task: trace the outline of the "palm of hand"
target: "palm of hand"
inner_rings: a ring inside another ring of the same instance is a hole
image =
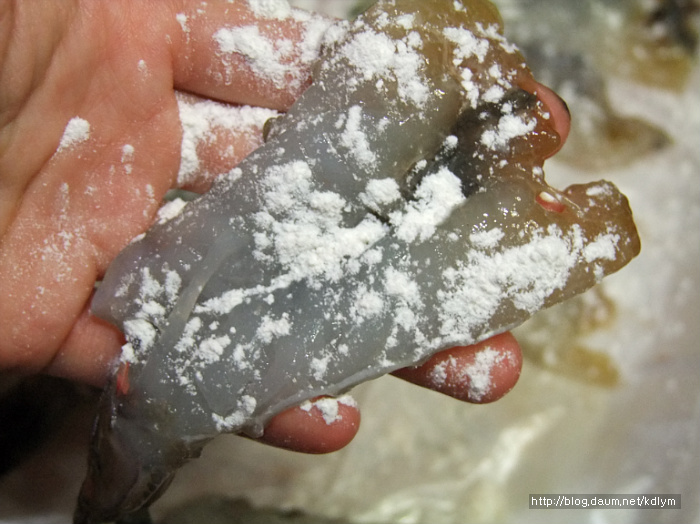
[[[47,2],[38,8],[22,1],[0,6],[0,195],[0,369],[50,373],[101,386],[123,341],[117,329],[90,315],[88,308],[94,286],[118,252],[133,238],[148,229],[165,193],[177,184],[182,135],[175,89],[228,102],[286,109],[300,93],[308,81],[310,64],[297,47],[287,57],[290,66],[283,83],[256,75],[243,58],[234,54],[222,57],[211,35],[222,26],[254,24],[264,36],[302,42],[307,28],[297,19],[257,19],[244,4],[192,4],[185,0],[152,3],[74,1],[61,3]],[[274,419],[266,431],[267,440],[277,445],[315,452],[336,449],[349,441],[357,429],[358,413],[353,406],[343,406],[344,423],[335,428],[326,427],[319,413],[292,410]],[[519,377],[520,350],[512,338],[502,337],[493,346],[509,356],[509,365],[495,372],[492,401],[506,393]],[[448,355],[437,356],[437,364],[448,359],[456,377],[442,392],[461,398],[467,396],[458,371],[473,361],[477,348],[460,348]],[[201,160],[218,165],[223,150],[235,143],[239,159],[253,147],[249,137],[232,134],[219,141]],[[431,380],[431,364],[398,374],[413,382],[440,390]],[[69,122],[82,124],[84,133],[68,137],[65,133]],[[212,181],[199,179],[194,189],[203,190]]]
[[[40,19],[23,25],[26,7],[20,3],[15,7],[15,24],[5,16],[10,48],[3,67],[2,127],[0,133],[0,182],[2,186],[0,276],[3,283],[0,307],[0,358],[6,367],[48,371],[95,383],[103,382],[106,363],[118,350],[121,338],[115,330],[87,314],[86,307],[95,284],[119,250],[149,226],[165,192],[175,185],[180,159],[181,131],[174,88],[186,89],[234,102],[244,102],[284,108],[297,96],[300,86],[277,89],[243,68],[230,86],[216,80],[221,69],[233,64],[223,64],[214,51],[212,20],[242,24],[251,17],[248,12],[217,6],[180,20],[190,20],[186,33],[177,21],[175,6],[163,3],[151,7],[115,2],[97,5],[88,2],[84,5],[50,5]],[[89,129],[89,135],[75,136],[74,143],[66,145],[65,125],[78,116]],[[266,30],[294,34],[299,29],[291,23],[265,21]]]

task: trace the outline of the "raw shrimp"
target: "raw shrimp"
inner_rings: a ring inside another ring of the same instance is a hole
[[[166,487],[179,467],[198,454],[206,443],[220,433],[262,434],[265,423],[278,412],[319,395],[340,393],[361,382],[422,361],[442,349],[474,343],[518,325],[538,310],[583,291],[626,264],[640,249],[628,201],[609,182],[599,182],[558,191],[545,183],[541,164],[560,144],[545,108],[526,88],[534,83],[518,51],[502,37],[499,13],[488,1],[390,0],[381,2],[355,20],[331,27],[311,85],[286,115],[268,123],[265,143],[205,194],[128,246],[111,265],[94,298],[93,312],[122,329],[127,338],[117,370],[104,393],[91,447],[88,475],[81,492],[75,522],[92,523],[115,519],[151,504]]]

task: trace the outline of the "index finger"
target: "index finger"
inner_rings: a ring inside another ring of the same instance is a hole
[[[332,21],[320,15],[271,3],[260,3],[260,8],[248,2],[218,3],[180,2],[182,9],[174,14],[179,27],[177,36],[172,42],[174,84],[177,89],[193,92],[201,96],[228,102],[286,110],[309,84],[311,66],[318,54],[321,37]]]

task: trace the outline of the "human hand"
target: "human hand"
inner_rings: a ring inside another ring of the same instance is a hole
[[[24,373],[44,372],[99,386],[104,384],[124,339],[114,327],[91,315],[88,309],[94,286],[118,252],[134,237],[148,229],[166,191],[177,186],[202,192],[216,175],[226,171],[260,143],[260,129],[221,130],[199,155],[199,177],[179,181],[182,135],[176,89],[229,103],[286,109],[309,83],[309,71],[317,39],[328,23],[321,17],[253,12],[247,4],[207,3],[173,0],[152,3],[119,1],[101,2],[74,0],[59,3],[48,0],[39,3],[5,2],[0,7],[0,207],[0,368]],[[455,349],[415,369],[398,372],[399,377],[468,400],[471,385],[468,369],[487,353],[497,363],[490,374],[490,393],[479,400],[493,401],[512,388],[519,374],[521,358],[517,343],[507,334],[473,347]],[[330,451],[346,445],[356,433],[360,414],[354,405],[341,403],[336,421],[328,425],[317,407],[294,408],[272,420],[262,439],[275,445],[310,452]],[[225,43],[214,35],[222,27],[254,28],[252,35],[262,35],[272,45],[264,57],[227,52]]]
[[[0,360],[4,368],[47,372],[95,384],[103,383],[108,364],[118,352],[122,338],[114,329],[88,314],[87,307],[94,285],[116,254],[134,237],[149,227],[166,191],[177,185],[182,135],[174,87],[231,102],[286,109],[299,94],[309,80],[309,60],[301,55],[316,26],[327,26],[316,17],[307,22],[257,18],[245,5],[175,1],[149,3],[72,1],[68,2],[3,2],[0,13],[2,55],[0,113],[0,212],[2,301],[0,305]],[[221,52],[213,35],[222,26],[252,26],[272,39],[289,38],[291,51],[270,79],[247,66],[244,57]],[[231,145],[241,158],[255,146],[249,135],[233,136],[220,149]],[[194,180],[201,187],[206,181]]]

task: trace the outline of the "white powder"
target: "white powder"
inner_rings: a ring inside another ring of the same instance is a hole
[[[510,42],[499,32],[499,26],[495,24],[492,24],[485,28],[483,26],[479,21],[476,25],[480,34],[499,44],[502,50],[509,54],[517,53],[518,49],[517,45]]]
[[[243,290],[237,289],[227,291],[218,297],[211,298],[202,304],[195,307],[194,312],[198,314],[201,313],[210,313],[222,315],[228,314],[237,306],[242,303],[246,296],[246,294]]]
[[[88,140],[90,136],[91,127],[88,121],[78,117],[73,117],[68,123],[65,128],[56,151],[57,153]]]
[[[134,157],[135,148],[129,144],[125,144],[122,149],[121,161],[127,174],[131,174],[133,168],[132,164]]]
[[[262,343],[269,344],[273,339],[290,334],[291,325],[288,314],[285,313],[280,319],[274,319],[269,316],[264,316],[257,330],[256,335]]]
[[[511,139],[529,134],[536,126],[537,122],[534,118],[528,121],[523,120],[522,118],[511,114],[506,114],[500,118],[496,129],[488,129],[482,133],[480,140],[483,145],[493,150],[499,150],[506,147]]]
[[[188,16],[183,13],[180,13],[176,14],[176,20],[180,25],[183,31],[183,32],[187,33],[191,32],[187,24],[188,20]]]
[[[503,231],[499,228],[493,228],[489,230],[471,233],[469,237],[470,242],[476,247],[482,249],[492,249],[498,247],[499,242],[504,236]]]
[[[411,29],[414,27],[415,19],[415,14],[412,13],[408,14],[404,14],[399,16],[394,20],[397,24],[405,29]]]
[[[586,245],[583,250],[583,255],[586,261],[589,263],[595,260],[605,259],[608,260],[614,260],[616,257],[616,246],[619,244],[620,236],[616,234],[604,234],[606,235],[601,235],[591,242]]]
[[[406,273],[393,268],[388,268],[385,273],[384,282],[384,286],[386,293],[390,296],[398,297],[404,303],[415,306],[421,303],[420,292],[417,283],[412,280]]]
[[[484,396],[490,392],[492,388],[492,371],[504,358],[502,354],[492,348],[488,347],[476,353],[473,363],[463,369],[464,376],[468,378],[468,396],[471,401],[477,402],[482,400]]]
[[[180,198],[176,198],[168,202],[167,202],[160,207],[157,213],[157,223],[162,224],[167,222],[171,220],[180,214],[187,204],[187,202]]]
[[[231,339],[226,335],[218,337],[212,337],[203,341],[199,344],[197,355],[200,359],[208,364],[211,364],[219,361],[224,351],[231,343]]]
[[[447,370],[449,365],[451,361],[454,362],[454,358],[450,358],[450,359],[442,361],[435,365],[430,371],[428,377],[431,384],[437,387],[445,385],[447,382]]]
[[[390,221],[396,228],[396,237],[406,242],[423,241],[433,235],[436,229],[451,213],[455,208],[465,202],[465,198],[462,192],[460,179],[453,174],[445,167],[441,167],[437,173],[426,176],[421,182],[414,195],[415,199],[406,206],[405,212],[393,212],[390,216]]]
[[[278,115],[276,111],[268,109],[248,106],[233,106],[208,100],[200,100],[194,101],[185,97],[178,97],[179,116],[183,130],[181,149],[181,160],[178,176],[178,185],[183,186],[200,175],[202,170],[198,150],[201,144],[210,144],[217,140],[217,133],[227,136],[235,137],[248,136],[251,141],[260,141],[261,129],[267,120]],[[231,149],[221,153],[230,156],[237,154],[235,150]]]
[[[405,306],[399,306],[394,311],[394,318],[396,325],[407,331],[415,332],[417,336],[420,336],[420,332],[416,330],[416,328],[420,319],[411,307]]]
[[[502,72],[499,64],[496,63],[491,66],[490,67],[488,71],[489,76],[494,79],[501,79],[503,78],[503,74]]]
[[[440,362],[432,368],[429,374],[430,381],[436,386],[444,386],[448,384],[448,376],[450,386],[457,387],[461,390],[466,391],[468,399],[472,402],[480,402],[493,389],[492,374],[494,369],[504,361],[504,355],[491,347],[486,347],[475,354],[472,364],[465,366],[453,357]]]
[[[177,301],[182,281],[180,276],[177,272],[170,270],[165,270],[165,277],[163,285],[152,275],[148,266],[140,269],[140,276],[138,294],[136,300],[140,305],[138,312],[131,318],[124,322],[124,332],[130,341],[138,341],[139,355],[143,356],[154,343],[159,333],[155,326],[161,325],[170,306]],[[199,328],[201,323],[196,317],[189,321],[185,331],[185,340],[175,348],[179,351],[183,351],[188,345],[187,337],[191,338]],[[134,282],[133,275],[128,275],[116,291],[114,296],[123,296]],[[128,344],[127,350],[123,352],[122,361],[135,361],[136,356],[132,344]]]
[[[237,427],[241,425],[245,422],[246,417],[245,413],[235,412],[225,417],[221,416],[215,413],[212,413],[212,419],[216,425],[217,431],[224,432],[232,428]]]
[[[326,424],[330,425],[339,421],[342,420],[342,415],[340,415],[340,405],[344,405],[356,408],[358,403],[349,395],[344,395],[336,398],[330,397],[324,397],[314,400],[306,401],[300,405],[301,409],[308,412],[313,408],[315,408],[319,410]]]
[[[152,300],[146,302],[141,305],[141,309],[139,313],[144,316],[142,318],[157,320],[162,319],[166,312],[165,307],[157,301]]]
[[[187,322],[183,331],[183,333],[175,346],[176,351],[181,352],[189,351],[196,343],[195,336],[202,326],[202,320],[198,317],[191,317]]]
[[[132,145],[128,144],[125,144],[122,148],[122,152],[121,163],[125,163],[133,161],[133,160],[135,149]]]
[[[587,196],[594,197],[605,197],[611,193],[611,186],[607,184],[599,184],[591,187],[586,190]]]
[[[319,381],[323,379],[327,371],[328,365],[331,359],[331,354],[327,354],[322,357],[315,357],[311,359],[310,366],[310,370],[314,378]]]
[[[456,148],[459,142],[458,137],[454,135],[448,135],[445,139],[443,143],[443,145],[445,148],[450,150]]]
[[[221,52],[228,55],[235,53],[244,57],[248,65],[255,74],[271,82],[278,87],[284,87],[287,74],[290,73],[290,60],[295,47],[291,40],[282,38],[271,39],[261,33],[257,25],[245,26],[219,29],[213,36]]]
[[[155,341],[157,335],[157,331],[151,323],[144,319],[136,318],[138,319],[131,319],[124,322],[124,331],[129,340],[137,340],[139,343],[139,353],[142,354],[148,351],[152,346]],[[131,353],[122,352],[122,360],[127,361],[126,358],[135,358],[132,345],[132,349]]]
[[[235,411],[225,416],[222,416],[216,413],[212,413],[212,419],[216,425],[218,432],[224,432],[229,431],[233,428],[240,427],[246,420],[254,412],[257,405],[257,400],[253,397],[248,395],[244,395],[237,401],[237,406]]]
[[[494,25],[485,28],[477,22],[475,32],[462,27],[450,27],[443,30],[444,36],[455,45],[453,56],[453,64],[461,69],[461,83],[472,108],[476,108],[481,100],[488,102],[497,102],[501,100],[506,91],[512,85],[502,72],[498,64],[491,65],[488,70],[488,76],[483,75],[476,80],[470,67],[464,67],[465,61],[483,63],[487,58],[489,51],[492,47],[494,42],[498,42],[501,48],[510,53],[515,51],[498,32],[498,27]],[[478,85],[490,80],[497,83],[490,86]],[[487,90],[482,94],[482,88]]]
[[[291,15],[292,9],[286,0],[247,0],[248,6],[255,15],[255,16],[260,18],[281,19],[287,18]]]
[[[305,162],[298,161],[269,168],[261,184],[267,189],[264,195],[264,210],[256,215],[257,225],[269,232],[264,242],[256,244],[261,256],[272,256],[285,267],[287,274],[286,279],[296,280],[318,276],[331,280],[337,280],[343,276],[343,260],[357,258],[387,233],[386,229],[373,217],[367,217],[354,227],[344,227],[342,223],[342,211],[346,203],[338,194],[313,190],[311,169]]]
[[[324,420],[327,425],[332,424],[342,419],[342,416],[339,415],[339,405],[337,400],[330,398],[323,398],[317,400],[314,404],[317,409],[319,409],[322,414]]]
[[[562,289],[566,284],[570,269],[575,266],[585,250],[582,233],[578,226],[572,227],[571,231],[565,234],[555,225],[550,225],[546,231],[536,232],[528,243],[491,254],[475,251],[469,252],[466,263],[450,269],[443,274],[446,291],[439,292],[440,308],[439,317],[442,323],[440,331],[445,336],[458,336],[470,333],[480,325],[485,325],[498,309],[509,302],[517,309],[533,313],[541,308],[545,300],[557,289]],[[602,235],[592,241],[596,247],[590,252],[591,262],[600,258],[608,258],[618,239],[611,235]]]
[[[397,91],[400,98],[419,107],[425,103],[429,95],[429,89],[420,79],[420,73],[424,66],[423,57],[413,48],[421,44],[420,39],[416,40],[415,36],[407,41],[395,41],[385,34],[378,33],[371,29],[367,29],[346,43],[339,52],[365,81],[391,80],[397,82]]]
[[[367,184],[364,192],[359,195],[360,201],[374,211],[380,211],[382,207],[400,199],[401,196],[398,184],[393,178],[385,178],[383,179],[372,179]]]
[[[376,162],[376,154],[371,150],[370,143],[365,133],[362,129],[361,123],[362,115],[361,117],[362,109],[360,106],[354,105],[348,111],[344,130],[340,137],[340,145],[349,149],[352,157],[366,169],[371,168]]]
[[[163,289],[157,279],[152,276],[148,267],[143,267],[140,272],[141,274],[141,283],[139,291],[140,292],[139,299],[144,302],[157,297],[161,293]]]
[[[144,302],[151,299],[155,299],[163,293],[164,288],[156,278],[152,276],[148,267],[144,267],[141,271],[141,278],[142,276],[139,299]]]
[[[133,363],[137,361],[136,353],[132,344],[130,343],[125,343],[121,348],[121,352],[119,361],[125,363]]]
[[[558,237],[546,236],[535,240],[523,247],[511,248],[492,256],[481,253],[470,253],[467,264],[445,272],[446,289],[450,291],[440,293],[442,328],[440,332],[446,335],[462,332],[468,332],[480,325],[486,324],[508,296],[514,296],[521,291],[529,294],[531,298],[529,303],[521,303],[522,307],[534,312],[554,289],[562,287],[566,280],[561,277],[562,271],[566,272],[573,262],[567,240]]]
[[[213,38],[219,49],[222,63],[227,68],[225,82],[229,82],[238,72],[232,67],[234,54],[244,58],[250,70],[279,88],[298,88],[307,80],[309,67],[317,59],[323,35],[332,22],[327,18],[297,10],[287,11],[282,2],[271,0],[257,0],[249,3],[250,7],[263,16],[272,18],[285,17],[290,13],[295,20],[303,25],[304,30],[301,41],[294,43],[288,39],[281,38],[277,35],[273,37],[267,37],[261,33],[258,26],[254,25],[220,29],[214,33]]]
[[[490,45],[488,40],[476,37],[473,32],[465,28],[457,27],[448,27],[444,29],[443,34],[448,40],[456,44],[453,62],[456,66],[460,65],[464,60],[472,57],[476,57],[479,63],[483,62],[489,49]]]
[[[301,42],[297,43],[298,51],[300,50],[300,63],[306,66],[310,66],[317,61],[322,42],[325,42],[327,34],[334,25],[334,21],[330,19],[320,16],[316,13],[309,13],[305,11],[293,10],[294,19],[304,23],[304,33]]]
[[[465,92],[465,96],[469,101],[472,108],[477,108],[480,100],[480,88],[473,80],[473,74],[471,70],[467,68],[461,70],[461,84]]]
[[[384,308],[384,301],[381,295],[375,291],[369,290],[364,286],[360,286],[360,289],[356,292],[355,300],[352,312],[357,321],[360,322],[365,319],[373,317],[381,314]]]
[[[490,103],[495,103],[501,100],[505,94],[505,90],[501,86],[495,85],[489,88],[483,95],[483,101]]]
[[[249,345],[238,344],[234,349],[232,353],[232,357],[235,364],[238,369],[245,369],[249,368],[251,364],[246,355],[250,348]]]
[[[368,249],[361,257],[360,261],[368,266],[372,266],[380,263],[383,259],[383,250],[380,248],[375,248],[371,249]]]

